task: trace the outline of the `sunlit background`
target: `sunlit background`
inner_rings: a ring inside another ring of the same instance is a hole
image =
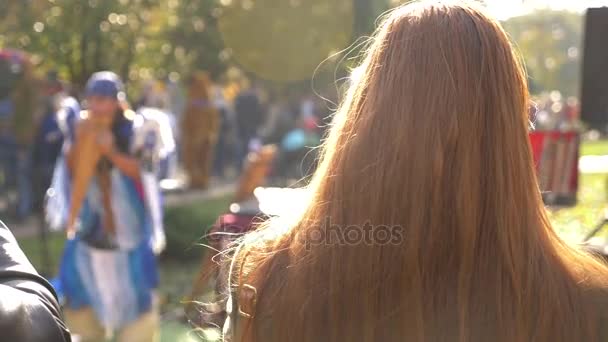
[[[195,72],[202,70],[210,74],[227,102],[232,103],[248,78],[261,87],[261,101],[271,107],[292,105],[300,111],[299,102],[318,102],[318,115],[327,118],[339,100],[340,84],[357,64],[360,50],[377,24],[376,17],[406,0],[0,0],[0,50],[17,51],[28,59],[25,87],[16,92],[23,95],[44,83],[48,72],[54,71],[77,97],[88,77],[95,71],[109,69],[118,73],[126,82],[130,101],[134,103],[144,95],[163,95],[167,100],[165,109],[178,117],[183,114],[187,81]],[[539,118],[545,117],[549,126],[565,115],[577,111],[582,69],[585,9],[589,7],[608,6],[608,0],[484,0],[488,10],[501,21],[525,61],[532,97],[545,107],[539,110]],[[230,204],[231,198],[224,194],[169,207],[164,214],[168,237],[168,247],[161,264],[162,279],[161,290],[163,341],[200,341],[183,313],[181,300],[191,291],[203,248],[196,245],[205,231]],[[581,183],[576,207],[550,213],[553,223],[562,236],[577,239],[599,220],[606,201],[606,174],[608,167],[608,140],[593,141],[586,132],[581,150]],[[61,233],[51,236],[51,261],[41,252],[37,236],[22,234],[15,223],[14,228],[23,247],[36,266],[50,274],[60,256],[64,238]],[[32,133],[34,126],[30,117],[17,123],[26,137]],[[208,329],[201,334],[207,341],[218,340],[218,330]],[[14,96],[18,106],[29,110],[24,96]],[[0,78],[0,87],[8,82]]]
[[[523,0],[486,0],[485,2],[493,15],[502,20],[504,20],[514,16],[528,14],[536,9],[566,10],[580,12],[589,7],[598,7],[608,5],[608,1],[604,0]]]

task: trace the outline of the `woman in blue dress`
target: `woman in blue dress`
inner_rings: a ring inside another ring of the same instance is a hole
[[[158,337],[158,314],[153,293],[159,283],[155,254],[163,248],[165,239],[163,230],[159,191],[155,171],[163,144],[158,125],[143,114],[138,114],[123,108],[124,98],[123,86],[118,76],[111,72],[100,72],[93,75],[87,84],[86,91],[88,111],[82,111],[80,118],[91,117],[112,116],[109,129],[92,133],[83,129],[85,121],[80,119],[76,124],[73,141],[68,140],[55,171],[52,188],[47,206],[47,216],[53,227],[65,227],[69,210],[72,184],[71,176],[79,166],[78,159],[83,157],[78,148],[84,134],[97,134],[95,141],[102,156],[96,166],[92,179],[89,183],[75,226],[68,228],[68,238],[59,274],[60,286],[66,302],[66,319],[71,330],[85,341],[97,341],[116,335],[119,341],[155,341]]]

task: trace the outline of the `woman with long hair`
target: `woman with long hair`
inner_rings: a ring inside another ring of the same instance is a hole
[[[236,341],[604,341],[608,338],[600,323],[606,308],[608,270],[600,261],[561,240],[553,230],[543,206],[528,140],[528,91],[523,67],[499,23],[474,4],[423,1],[395,9],[380,27],[341,108],[336,115],[309,190],[312,198],[293,224],[272,224],[245,238],[231,263],[232,295],[225,332]]]

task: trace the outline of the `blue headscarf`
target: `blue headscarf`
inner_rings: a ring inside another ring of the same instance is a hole
[[[87,82],[85,92],[86,96],[100,96],[107,97],[119,100],[124,100],[125,95],[124,92],[124,86],[119,76],[113,72],[107,71],[102,71],[93,74]]]

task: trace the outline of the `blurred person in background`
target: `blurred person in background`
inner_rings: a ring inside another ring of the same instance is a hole
[[[169,103],[168,104],[169,112],[173,114],[173,121],[172,126],[174,139],[175,139],[178,146],[181,139],[180,130],[180,125],[184,111],[185,105],[185,99],[184,92],[182,88],[180,83],[173,79],[169,78],[166,85],[167,89]]]
[[[238,137],[241,155],[239,159],[239,163],[238,168],[240,173],[244,161],[250,150],[252,143],[259,138],[258,131],[264,120],[264,113],[259,94],[256,88],[251,86],[250,80],[244,80],[240,93],[236,96],[234,105],[236,120],[238,128]]]
[[[135,111],[142,107],[155,108],[164,111],[169,111],[169,104],[170,106],[169,96],[170,96],[164,84],[156,80],[149,80],[144,83],[142,88],[141,95],[135,106]]]
[[[459,1],[419,1],[397,8],[385,17],[334,120],[321,154],[319,165],[308,189],[311,200],[302,203],[302,211],[291,212],[244,237],[230,263],[228,313],[224,333],[232,342],[384,341],[537,342],[608,341],[608,267],[580,247],[561,240],[552,227],[543,204],[528,137],[529,97],[524,69],[499,21],[489,17],[478,3]]]
[[[136,110],[142,107],[146,107],[150,106],[151,100],[152,95],[153,97],[153,93],[155,85],[155,81],[149,79],[144,81],[142,86],[141,89],[141,93],[138,99],[135,103],[134,105],[134,109]]]
[[[84,341],[99,341],[116,334],[119,341],[157,341],[159,329],[159,314],[154,293],[159,281],[155,257],[164,247],[165,239],[162,223],[160,195],[156,178],[160,137],[157,129],[150,129],[145,118],[126,108],[124,89],[120,78],[112,72],[99,72],[92,75],[86,86],[86,111],[81,112],[75,128],[74,139],[67,140],[56,168],[46,210],[47,218],[52,228],[66,228],[68,238],[64,250],[57,285],[66,301],[65,315],[68,327]]]
[[[293,113],[293,106],[290,105],[290,100],[286,93],[287,92],[278,92],[278,94],[270,97],[268,112],[266,119],[260,129],[260,135],[263,139],[265,144],[279,144],[285,135],[296,126],[296,114]]]
[[[32,160],[33,164],[34,206],[37,210],[42,210],[44,198],[47,190],[50,186],[56,162],[62,150],[64,139],[72,139],[68,135],[73,131],[76,119],[80,112],[80,107],[78,101],[68,95],[56,72],[50,72],[47,76],[47,81],[45,99],[45,111],[39,125],[33,146]],[[60,124],[60,122],[65,124],[64,128]]]
[[[162,157],[160,160],[158,179],[172,179],[177,173],[178,154],[175,145],[174,136],[177,124],[175,114],[171,112],[170,99],[170,95],[164,83],[150,80],[145,82],[142,88],[142,93],[135,108],[138,113],[147,113],[153,116],[155,121],[159,122],[161,133],[165,141],[172,141],[166,150],[162,151]]]
[[[218,109],[214,106],[212,89],[212,84],[209,75],[205,72],[196,72],[189,81],[187,102],[181,123],[181,157],[192,188],[204,189],[208,187],[211,173],[214,154],[214,150],[220,128],[220,120]]]
[[[318,113],[317,105],[315,99],[315,98],[312,94],[308,94],[304,96],[303,96],[301,100],[300,109],[300,115],[304,117],[304,118],[316,116],[317,111]]]
[[[225,97],[221,83],[212,85],[212,96],[213,106],[217,109],[219,118],[219,128],[217,140],[215,147],[213,165],[213,169],[215,177],[225,178],[227,169],[230,165],[232,160],[234,160],[234,148],[231,148],[233,138],[236,124],[234,116],[234,113]]]
[[[169,77],[166,83],[166,87],[168,96],[168,105],[170,112],[174,113],[178,122],[179,122],[179,116],[183,113],[185,104],[184,93],[182,88],[179,82]]]
[[[297,122],[296,126],[284,135],[280,142],[280,148],[275,163],[274,177],[275,176],[285,179],[294,179],[298,180],[311,174],[315,158],[314,149],[320,144],[321,139],[316,117],[312,116],[302,116]]]
[[[17,198],[15,212],[18,219],[24,219],[30,214],[32,207],[32,186],[31,182],[32,176],[32,146],[38,121],[44,108],[40,97],[42,88],[35,76],[32,64],[27,55],[20,51],[14,50],[0,50],[0,119],[3,132],[1,139],[0,153],[5,164],[3,168],[4,177],[4,183],[10,187],[16,186]]]
[[[0,168],[1,172],[0,185],[0,192],[5,202],[5,207],[8,211],[12,211],[11,205],[8,194],[9,194],[11,190],[15,190],[17,175],[17,143],[10,123],[10,119],[14,113],[13,103],[11,98],[8,95],[7,97],[0,99]]]

